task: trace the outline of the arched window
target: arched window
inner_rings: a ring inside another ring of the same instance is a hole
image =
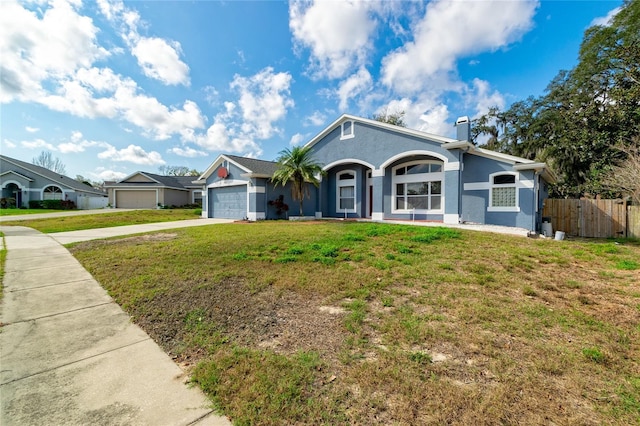
[[[56,186],[52,185],[45,187],[43,193],[43,200],[62,200],[63,198],[63,193],[62,189]]]
[[[439,214],[443,212],[443,162],[432,160],[423,160],[404,164],[394,167],[392,177],[393,198],[392,213],[399,213],[418,212]]]
[[[356,189],[356,173],[352,170],[346,170],[336,174],[336,208],[337,212],[355,212]]]
[[[490,202],[488,211],[519,211],[518,194],[516,183],[517,179],[517,173],[495,173],[490,176]]]

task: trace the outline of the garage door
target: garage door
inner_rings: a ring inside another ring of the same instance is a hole
[[[116,190],[116,208],[132,208],[153,209],[157,207],[156,194],[156,190],[134,190],[130,191],[120,190]]]
[[[247,217],[247,188],[244,186],[234,186],[222,188],[214,188],[210,189],[209,204],[210,210],[212,213],[212,217],[217,218],[240,219]]]

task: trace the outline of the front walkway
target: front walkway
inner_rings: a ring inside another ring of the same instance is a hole
[[[4,280],[4,296],[0,305],[1,330],[0,335],[0,425],[88,425],[92,424],[147,425],[231,425],[227,419],[214,414],[210,402],[197,387],[187,387],[185,373],[131,320],[69,252],[50,236],[26,227],[1,227],[8,248]]]

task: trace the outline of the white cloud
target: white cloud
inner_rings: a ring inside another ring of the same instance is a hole
[[[194,158],[203,156],[207,155],[207,153],[203,151],[196,150],[192,148],[188,147],[185,148],[175,147],[170,149],[169,148],[168,152],[175,154],[179,156],[190,158]]]
[[[274,124],[286,115],[287,109],[294,106],[294,102],[290,95],[291,74],[282,72],[275,74],[272,67],[268,67],[253,76],[247,77],[236,75],[230,87],[239,93],[239,99],[238,104],[242,112],[244,133],[260,139],[267,139],[280,131]]]
[[[341,78],[353,69],[363,65],[372,46],[370,38],[376,29],[377,23],[372,14],[373,3],[350,0],[336,1],[314,1],[310,2],[294,1],[290,2],[289,19],[289,25],[298,49],[309,48],[311,52],[311,72],[315,78]]]
[[[491,107],[497,107],[501,110],[505,108],[506,102],[502,94],[495,90],[492,91],[489,82],[476,78],[472,82],[472,86],[468,89],[467,98],[467,102],[474,105],[475,113],[473,118],[477,118],[487,113]]]
[[[39,131],[40,129],[38,128],[27,126],[26,125],[25,130],[30,133],[35,133]]]
[[[175,134],[183,135],[204,127],[205,119],[197,105],[192,101],[187,100],[180,106],[166,106],[153,97],[143,94],[135,81],[115,73],[111,69],[94,67],[93,63],[109,55],[107,51],[96,44],[97,29],[89,17],[79,15],[73,5],[62,0],[58,0],[44,7],[40,15],[13,1],[0,1],[0,55],[3,59],[0,65],[0,102],[18,101],[39,103],[55,111],[66,112],[80,117],[95,118],[101,117],[121,119],[140,127],[145,135],[157,139],[166,139]],[[137,13],[129,11],[120,3],[101,1],[99,5],[106,16],[117,16],[127,25],[138,26],[139,20]],[[160,49],[157,66],[152,67],[168,81],[178,82],[180,73],[172,74],[173,68],[165,62],[165,69],[160,66],[170,55],[170,51]]]
[[[29,101],[36,99],[44,92],[43,83],[50,79],[57,80],[73,75],[77,70],[89,66],[97,60],[109,56],[107,50],[96,44],[97,29],[89,17],[79,15],[76,10],[76,6],[66,1],[56,1],[46,6],[39,6],[42,10],[41,16],[14,1],[0,1],[0,56],[2,60],[0,67],[0,102],[10,102],[14,100]]]
[[[619,13],[622,8],[623,7],[617,7],[609,11],[607,15],[603,17],[598,17],[594,19],[593,20],[590,24],[589,26],[593,26],[597,25],[602,26],[610,26],[613,18]]]
[[[315,111],[314,113],[309,116],[305,117],[303,121],[303,125],[306,126],[318,126],[322,125],[326,123],[327,118],[326,114],[323,113],[319,111]]]
[[[117,181],[122,179],[129,175],[125,173],[106,169],[101,168],[95,172],[91,173],[91,176],[95,179],[103,181]]]
[[[373,80],[369,72],[363,67],[359,69],[357,73],[352,75],[343,81],[342,82],[337,90],[337,94],[339,99],[339,109],[345,112],[348,108],[350,100],[369,90],[373,84]]]
[[[197,145],[209,151],[226,151],[246,154],[252,152],[259,156],[262,152],[258,144],[252,138],[245,136],[241,136],[235,137],[231,135],[227,124],[218,122],[211,125],[205,134],[197,135],[194,141]],[[232,128],[231,131],[235,133]]]
[[[103,15],[119,29],[120,35],[130,49],[131,53],[137,60],[139,65],[146,76],[157,80],[167,85],[176,85],[180,84],[188,86],[190,82],[189,75],[189,67],[180,59],[181,47],[179,42],[164,39],[157,37],[148,37],[140,35],[138,27],[147,27],[146,23],[142,21],[138,12],[125,6],[121,0],[110,1],[106,0],[101,0],[97,3]]]
[[[73,131],[69,142],[65,142],[58,144],[57,148],[60,152],[65,153],[75,153],[84,152],[86,148],[93,147],[98,147],[109,148],[110,146],[108,143],[99,141],[91,141],[87,140],[83,137],[82,133],[78,131]]]
[[[131,50],[133,55],[137,58],[138,62],[146,76],[156,79],[167,85],[176,85],[178,84],[189,85],[189,68],[185,63],[180,60],[179,55],[181,51],[181,45],[177,42],[168,42],[163,39],[155,37],[150,38],[144,37],[140,37],[135,43]]]
[[[147,153],[142,147],[130,144],[128,147],[118,150],[114,146],[109,146],[107,150],[98,154],[98,158],[108,160],[120,162],[130,162],[136,164],[149,166],[166,164],[166,163],[158,152],[152,151]]]
[[[295,133],[291,138],[289,144],[292,146],[296,146],[303,142],[303,141],[307,139],[307,135],[304,135],[300,133]]]
[[[379,113],[386,111],[391,114],[405,111],[404,120],[407,127],[413,129],[442,136],[447,136],[451,133],[452,125],[448,122],[449,118],[449,114],[448,107],[444,104],[433,100],[427,96],[415,100],[408,98],[397,99],[391,101],[377,111]]]
[[[51,151],[56,151],[57,149],[55,146],[50,143],[45,141],[45,140],[39,138],[31,141],[21,141],[20,144],[22,146],[29,149],[43,149]]]
[[[16,148],[17,146],[16,144],[9,140],[5,139],[2,141],[2,145],[3,145],[7,148]]]
[[[438,0],[428,4],[424,17],[415,27],[413,40],[386,56],[382,63],[382,82],[399,93],[407,95],[419,91],[432,85],[431,78],[441,73],[454,72],[457,59],[476,53],[501,48],[516,40],[532,27],[533,23],[532,19],[539,3],[515,1],[507,2],[495,2],[483,1],[471,2]]]
[[[175,134],[183,134],[195,129],[204,128],[204,117],[196,103],[187,99],[181,107],[168,107],[159,102],[156,98],[141,94],[136,82],[129,78],[124,78],[109,69],[92,68],[79,70],[73,79],[63,81],[57,93],[44,96],[37,101],[56,111],[68,112],[74,115],[91,118],[102,117],[113,118],[117,117],[137,126],[142,129],[144,134],[158,140],[168,139]],[[105,95],[99,97],[95,95]]]
[[[183,139],[195,143],[200,147],[209,151],[224,151],[240,153],[251,156],[260,156],[262,151],[257,141],[267,139],[281,133],[281,129],[277,127],[276,123],[284,118],[289,108],[295,106],[290,94],[291,74],[282,72],[276,74],[272,67],[267,67],[256,74],[248,77],[236,75],[230,84],[230,88],[236,92],[238,96],[237,102],[224,101],[224,110],[214,117],[213,123],[204,134],[193,133],[183,135]]]

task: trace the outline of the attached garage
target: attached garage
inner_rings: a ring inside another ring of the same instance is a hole
[[[209,189],[209,217],[217,218],[238,219],[242,219],[247,217],[247,185],[239,185],[237,186],[221,187]]]
[[[124,190],[120,189],[115,191],[115,200],[116,198],[115,206],[119,208],[146,209],[153,209],[157,208],[158,198],[156,189],[146,190]]]

